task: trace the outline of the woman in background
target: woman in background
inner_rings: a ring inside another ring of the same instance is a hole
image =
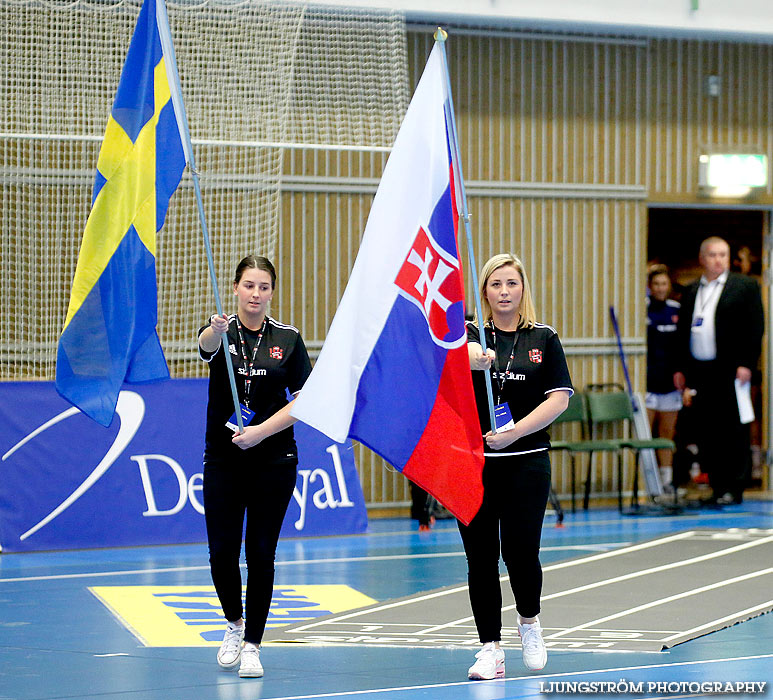
[[[653,436],[674,440],[677,418],[682,405],[682,396],[674,384],[676,331],[680,308],[680,303],[671,299],[672,285],[668,269],[664,264],[652,265],[648,272],[647,321],[647,390],[645,403]],[[662,483],[668,490],[673,491],[673,476],[672,451],[658,449],[658,461]]]

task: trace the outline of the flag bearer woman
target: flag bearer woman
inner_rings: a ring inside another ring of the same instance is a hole
[[[264,632],[273,590],[275,552],[281,527],[296,481],[297,451],[286,392],[297,395],[311,371],[309,357],[298,330],[266,315],[275,288],[276,272],[270,260],[260,256],[246,256],[237,266],[232,288],[237,300],[237,314],[210,317],[210,322],[199,331],[199,355],[210,367],[203,480],[203,494],[212,579],[228,625],[216,659],[222,668],[239,668],[240,677],[261,677],[263,672],[258,649]],[[225,362],[233,364],[239,401],[254,416],[243,419],[244,431],[239,433]],[[243,615],[241,575],[239,561],[246,514],[245,555],[249,570],[246,594],[246,615]],[[222,348],[221,333],[227,333],[228,347]]]
[[[511,254],[497,254],[483,266],[480,278],[481,301],[488,353],[483,354],[477,324],[468,322],[468,347],[481,429],[484,435],[483,505],[469,526],[459,525],[468,564],[469,596],[482,648],[468,674],[470,679],[497,679],[505,675],[504,652],[500,647],[502,620],[499,563],[500,552],[507,568],[516,603],[524,663],[531,671],[543,668],[548,660],[539,620],[542,573],[539,557],[541,530],[551,485],[548,426],[565,410],[573,390],[565,356],[555,329],[537,322],[531,291],[521,260]],[[484,371],[490,371],[497,415],[509,410],[496,433],[491,430]]]

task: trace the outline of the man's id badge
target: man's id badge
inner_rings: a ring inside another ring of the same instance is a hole
[[[704,320],[702,317],[698,316],[693,319],[692,323],[692,327],[699,327],[703,324],[703,320]]]
[[[240,407],[243,425],[245,426],[249,424],[255,414],[254,412],[240,403]],[[225,425],[230,429],[237,432],[239,429],[236,412],[234,412]]]
[[[495,432],[497,433],[513,429],[515,426],[508,403],[505,402],[494,407],[494,413],[496,428]]]

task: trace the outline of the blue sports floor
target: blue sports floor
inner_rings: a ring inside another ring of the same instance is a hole
[[[448,648],[433,649],[288,645],[263,647],[264,679],[242,681],[234,671],[221,671],[215,661],[216,646],[185,645],[189,630],[184,625],[176,642],[177,621],[163,617],[169,591],[188,591],[193,600],[211,589],[205,544],[141,548],[0,555],[0,698],[19,700],[73,698],[109,700],[350,698],[361,700],[485,700],[550,696],[551,683],[567,681],[643,683],[644,692],[636,697],[705,697],[707,692],[690,693],[687,683],[700,684],[710,681],[767,682],[765,696],[773,698],[773,612],[656,653],[569,650],[551,651],[547,667],[537,674],[525,671],[518,650],[509,650],[505,680],[469,683],[465,676],[476,649]],[[343,584],[377,602],[439,587],[466,582],[466,565],[455,523],[441,520],[430,533],[420,533],[409,519],[371,520],[368,535],[280,541],[275,585],[288,591],[335,590]],[[672,517],[621,516],[609,509],[568,515],[561,529],[548,514],[543,535],[543,565],[695,528],[773,528],[773,502],[749,501],[720,511],[703,510]],[[187,614],[184,599],[176,606],[177,618],[188,619],[195,638],[207,637],[194,625],[219,624],[202,620],[201,603],[192,602]],[[671,683],[671,693],[649,688],[648,682]],[[342,599],[357,599],[351,592]]]

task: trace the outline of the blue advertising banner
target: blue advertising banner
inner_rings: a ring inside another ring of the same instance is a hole
[[[177,379],[155,384],[125,386],[119,396],[116,419],[105,429],[58,396],[52,382],[0,382],[0,545],[5,552],[76,548],[200,542],[206,541],[202,499],[202,461],[207,391],[207,379]],[[340,445],[302,423],[295,424],[299,455],[297,484],[282,528],[282,537],[358,533],[366,530],[367,518],[361,487],[355,468],[351,441]]]

